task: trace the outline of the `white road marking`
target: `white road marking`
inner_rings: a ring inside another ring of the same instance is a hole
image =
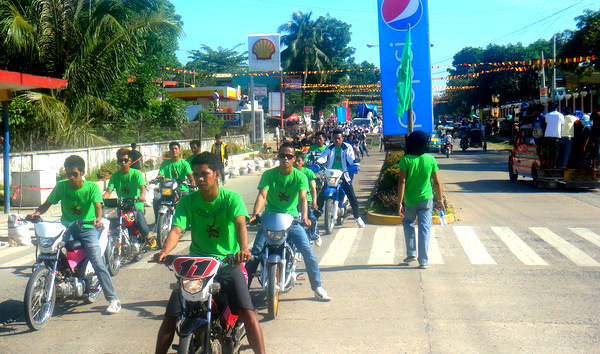
[[[9,261],[1,265],[3,267],[14,267],[29,266],[34,264],[36,260],[35,258],[35,254],[28,254],[28,255]]]
[[[585,228],[569,228],[569,230],[583,238],[599,247],[600,247],[600,236]]]
[[[437,241],[435,228],[432,226],[430,229],[430,239],[428,251],[428,263],[431,264],[444,264],[443,258]]]
[[[26,250],[33,250],[31,249],[35,247],[33,246],[16,246],[12,247],[8,247],[4,249],[0,250],[0,259],[6,258],[7,256]]]
[[[322,266],[339,266],[343,265],[349,253],[358,232],[358,228],[342,228],[337,232],[336,236],[330,245],[327,251],[319,263]]]
[[[600,263],[597,262],[588,255],[549,230],[548,228],[542,227],[530,227],[530,229],[546,242],[553,246],[558,251],[569,259],[578,266],[600,266]]]
[[[373,243],[368,262],[368,264],[394,264],[396,226],[379,226],[377,229],[373,237]]]
[[[487,251],[481,242],[477,237],[472,227],[468,226],[453,226],[453,229],[467,256],[472,264],[496,264],[496,263],[491,256]]]
[[[512,231],[507,227],[491,227],[492,231],[506,244],[509,249],[523,264],[528,265],[547,265],[549,264],[545,261],[531,248],[520,238]]]

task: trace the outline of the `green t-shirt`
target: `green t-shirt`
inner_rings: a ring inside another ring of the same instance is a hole
[[[259,183],[258,188],[268,189],[267,199],[266,197],[267,204],[265,208],[265,213],[287,213],[295,217],[299,215],[298,211],[299,195],[300,190],[309,190],[308,185],[308,181],[305,175],[297,169],[293,168],[291,173],[287,176],[281,175],[278,167],[264,171]]]
[[[185,160],[187,161],[191,168],[192,162],[192,161],[197,155],[196,156],[192,155],[191,155]]]
[[[181,159],[175,162],[169,159],[162,162],[158,174],[168,178],[184,180],[186,179],[188,174],[192,173],[190,165],[187,161]],[[187,191],[190,189],[185,185],[181,185],[180,188],[181,191]]]
[[[138,198],[141,194],[140,186],[145,186],[145,182],[142,173],[138,170],[131,168],[129,173],[123,174],[120,170],[116,171],[111,177],[107,189],[116,191],[117,196],[124,198]],[[144,202],[136,202],[137,209],[144,210]]]
[[[316,180],[316,176],[313,171],[305,166],[304,166],[302,170],[301,171],[307,178],[309,189],[308,193],[307,194],[307,200],[308,202],[312,202],[312,196],[310,190],[310,182],[314,180]]]
[[[343,170],[342,160],[341,153],[341,146],[339,147],[335,147],[334,157],[334,161],[332,165],[331,169]]]
[[[315,144],[314,144],[310,146],[306,154],[305,161],[306,162],[308,162],[308,159],[311,152],[318,152],[317,159],[319,156],[327,147],[328,146],[324,145],[321,147]]]
[[[433,199],[433,194],[431,181],[431,177],[438,169],[438,168],[435,158],[429,154],[424,154],[419,156],[413,155],[406,155],[401,158],[399,164],[399,168],[406,171],[406,180],[404,196],[405,206],[414,206],[428,199]]]
[[[94,203],[103,201],[97,184],[89,181],[85,181],[82,187],[78,189],[73,189],[70,185],[68,180],[63,180],[58,182],[46,200],[55,205],[60,201],[62,214],[61,219],[62,224],[67,224],[77,220],[92,221],[96,218],[95,212]],[[93,225],[83,225],[87,228],[93,228]]]
[[[229,254],[236,254],[240,249],[236,235],[235,226],[233,220],[239,216],[248,217],[247,209],[240,195],[236,192],[219,187],[218,197],[212,202],[203,201],[200,191],[193,192],[186,196],[182,197],[177,205],[173,225],[177,226],[184,230],[189,226],[191,230],[191,243],[189,251],[190,256],[209,256],[222,258]]]

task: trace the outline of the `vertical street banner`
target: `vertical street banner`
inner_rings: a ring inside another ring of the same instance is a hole
[[[395,144],[403,140],[402,136],[408,133],[408,112],[404,112],[401,117],[397,115],[398,101],[396,89],[403,51],[408,31],[408,25],[411,27],[412,80],[413,100],[412,104],[413,114],[413,129],[428,132],[433,131],[433,106],[431,72],[428,0],[378,0],[379,40],[381,76],[382,106],[384,138],[386,142],[386,149],[396,149],[400,147]]]

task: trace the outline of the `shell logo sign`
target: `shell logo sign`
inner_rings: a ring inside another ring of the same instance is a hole
[[[280,71],[280,34],[265,34],[263,35],[248,35],[248,41],[249,55],[248,60],[250,73],[251,72]]]
[[[262,38],[255,42],[252,48],[252,54],[253,52],[258,60],[267,60],[271,59],[276,50],[275,45],[270,39],[266,38]]]

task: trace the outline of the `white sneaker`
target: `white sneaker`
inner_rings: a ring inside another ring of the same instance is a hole
[[[362,218],[360,217],[359,216],[356,220],[357,224],[359,228],[364,228],[365,226],[365,224]]]
[[[330,301],[331,299],[330,295],[329,295],[323,287],[318,287],[314,292],[316,298],[322,301]]]
[[[314,244],[318,247],[320,247],[322,244],[322,240],[321,236],[317,236],[319,237],[315,240],[314,239]]]
[[[111,300],[107,309],[107,313],[111,314],[115,314],[119,312],[121,308],[121,304],[119,300]]]

